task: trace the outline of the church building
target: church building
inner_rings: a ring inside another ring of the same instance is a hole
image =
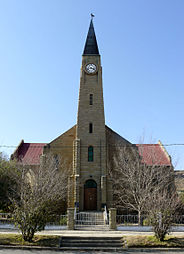
[[[49,143],[26,143],[22,140],[13,154],[11,158],[15,158],[20,162],[32,167],[39,167],[41,155],[52,153],[56,157],[64,158],[71,167],[69,179],[69,185],[68,198],[67,207],[77,207],[79,211],[94,210],[100,211],[105,205],[108,208],[113,206],[113,194],[112,185],[108,173],[108,166],[113,157],[114,148],[117,144],[126,145],[132,145],[131,143],[105,125],[105,120],[103,94],[101,58],[96,38],[92,18],[91,20],[82,57],[82,63],[80,71],[80,85],[78,105],[77,123],[71,128]],[[155,155],[162,159],[158,163],[171,167],[171,159],[161,142],[152,146],[155,152]],[[143,149],[141,155],[145,164],[151,163],[148,159],[149,145],[143,145],[141,149]],[[137,148],[139,152],[139,144]]]

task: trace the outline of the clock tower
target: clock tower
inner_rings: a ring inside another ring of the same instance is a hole
[[[76,138],[74,141],[74,152],[73,165],[74,169],[73,173],[74,181],[74,201],[75,205],[80,211],[87,210],[101,210],[106,204],[106,138],[105,129],[104,106],[103,99],[102,76],[102,72],[101,61],[97,43],[92,18],[91,20],[88,33],[82,57],[82,64],[80,74],[80,83],[79,98],[76,131]]]

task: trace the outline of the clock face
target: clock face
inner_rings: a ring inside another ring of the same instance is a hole
[[[97,66],[95,64],[91,63],[90,63],[86,65],[85,70],[88,74],[92,74],[96,73],[97,69]]]

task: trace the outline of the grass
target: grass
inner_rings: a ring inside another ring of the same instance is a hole
[[[0,245],[18,245],[25,246],[23,245],[30,246],[42,246],[58,247],[59,243],[59,236],[49,236],[39,235],[35,235],[32,242],[31,243],[23,240],[21,235],[19,234],[0,234]]]
[[[124,236],[124,240],[126,240],[128,248],[146,248],[171,247],[184,247],[184,237],[181,237],[167,236],[164,241],[160,241],[154,236]]]
[[[130,235],[132,236],[123,236],[123,240],[126,240],[128,248],[143,248],[170,247],[184,247],[184,237],[181,237],[167,236],[165,240],[162,242],[157,239],[153,236],[147,236],[139,235],[141,236],[134,235]],[[0,234],[0,245],[12,245],[17,246],[15,245],[23,246],[27,245],[28,246],[37,246],[54,247],[58,247],[59,243],[59,236],[38,235],[34,235],[33,242],[30,243],[23,240],[21,235],[19,234]]]

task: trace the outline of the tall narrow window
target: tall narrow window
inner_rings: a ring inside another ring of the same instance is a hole
[[[88,149],[88,161],[91,162],[93,161],[94,154],[93,153],[93,146],[89,146]]]
[[[89,133],[93,133],[93,124],[91,123],[89,123]]]
[[[89,104],[92,105],[93,105],[93,94],[90,94],[89,99]]]
[[[57,154],[55,154],[54,157],[54,165],[56,170],[60,169],[59,168],[59,158]]]

